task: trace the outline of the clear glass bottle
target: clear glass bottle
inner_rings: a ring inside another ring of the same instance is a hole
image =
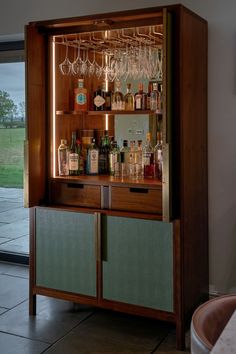
[[[138,91],[135,95],[135,110],[146,110],[147,108],[147,95],[144,91],[143,93],[143,83],[139,83],[138,86]]]
[[[154,177],[159,180],[162,181],[163,162],[163,155],[162,140],[162,136],[161,132],[157,132],[157,143],[155,147],[154,148]]]
[[[130,142],[129,157],[128,166],[128,170],[130,178],[135,179],[136,179],[136,162],[135,155],[136,153],[135,140],[131,140]]]
[[[124,97],[122,92],[121,91],[121,83],[118,81],[116,81],[115,86],[116,86],[115,91],[112,96],[111,109],[114,110],[124,110],[125,105],[124,101]]]
[[[111,145],[111,147],[109,155],[109,169],[110,175],[114,176],[115,177],[119,177],[120,175],[120,150],[118,146],[116,141],[113,141]]]
[[[74,130],[72,133],[72,140],[69,152],[69,175],[78,175],[79,173],[79,159],[78,148],[76,142],[76,133]]]
[[[127,83],[127,91],[124,97],[125,105],[125,110],[128,111],[133,111],[134,109],[134,96],[131,91],[131,83]]]
[[[142,155],[142,151],[143,149],[142,144],[142,140],[138,140],[138,144],[136,153],[135,157],[136,161],[136,178],[138,179],[142,179],[143,177],[143,170]]]
[[[87,90],[84,86],[84,79],[78,79],[78,87],[74,89],[74,94],[75,98],[74,105],[74,110],[79,111],[86,111],[88,108]]]
[[[96,141],[94,137],[92,140],[92,142],[89,146],[87,152],[87,156],[86,173],[89,175],[97,175],[99,171],[99,150],[96,144]]]
[[[107,133],[107,131],[105,131],[105,135],[101,137],[99,149],[99,174],[109,174],[109,160],[110,144],[109,137]]]
[[[151,83],[150,100],[150,110],[152,110],[156,111],[158,108],[158,101],[159,97],[158,88],[158,84],[157,82],[153,82]]]
[[[151,134],[149,133],[147,133],[146,140],[145,144],[143,148],[142,158],[143,166],[143,170],[144,178],[153,178],[154,176],[154,150],[151,144]]]
[[[67,140],[65,139],[61,139],[61,142],[58,148],[58,162],[59,176],[65,176],[69,175],[69,171],[68,150]]]

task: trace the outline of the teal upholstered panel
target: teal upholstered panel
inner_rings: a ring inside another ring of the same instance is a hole
[[[95,236],[94,215],[92,214],[53,210],[49,208],[36,208],[36,284],[40,286],[67,291],[87,295],[96,296],[96,269],[95,246]]]
[[[173,224],[150,220],[146,220],[108,216],[102,217],[103,267],[103,297],[107,299],[173,312]]]

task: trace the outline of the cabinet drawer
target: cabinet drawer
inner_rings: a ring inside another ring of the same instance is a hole
[[[161,187],[158,189],[141,188],[137,187],[133,188],[134,187],[111,187],[111,209],[117,210],[121,210],[134,211],[148,213],[157,213],[162,214],[162,192]]]
[[[90,185],[73,183],[66,183],[52,182],[51,187],[51,203],[57,203],[66,205],[86,207],[101,208],[101,187],[99,186]]]

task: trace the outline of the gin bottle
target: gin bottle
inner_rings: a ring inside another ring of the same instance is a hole
[[[68,151],[67,140],[65,139],[61,139],[61,142],[58,148],[58,163],[59,175],[61,176],[65,176],[69,175],[69,171],[68,156]]]

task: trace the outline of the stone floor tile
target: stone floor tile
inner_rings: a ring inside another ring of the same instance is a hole
[[[0,262],[0,274],[3,274],[13,276],[20,277],[28,279],[29,277],[29,266],[27,265],[19,265],[6,262],[7,263]]]
[[[46,343],[40,342],[17,336],[15,336],[5,333],[0,333],[0,343],[1,353],[4,354],[39,354],[44,352],[47,347],[49,347],[50,346]]]
[[[28,279],[27,279],[0,274],[0,307],[8,308],[9,309],[15,306],[28,299]]]
[[[0,226],[0,237],[6,237],[12,239],[18,238],[22,236],[29,235],[29,220],[27,219],[22,219],[24,220],[19,220],[16,222],[8,223],[1,225]]]
[[[185,351],[181,351],[176,349],[176,338],[175,331],[171,331],[163,341],[154,352],[154,353],[161,354],[190,354],[190,339],[189,330],[186,334],[186,347]]]
[[[27,209],[21,208],[18,208],[14,209],[6,211],[0,213],[0,222],[10,223],[13,222],[19,221],[23,219],[28,219],[29,217],[29,210]]]
[[[0,247],[0,251],[8,252],[13,253],[23,254],[28,255],[29,253],[29,236],[25,235],[27,236],[20,237],[13,239],[1,244]]]

